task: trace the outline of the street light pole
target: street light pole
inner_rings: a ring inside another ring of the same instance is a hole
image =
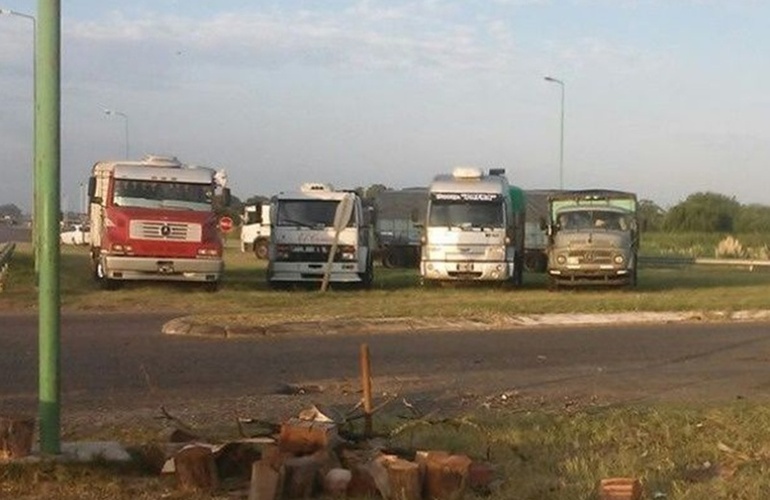
[[[559,188],[564,189],[563,165],[564,163],[564,135],[565,101],[565,85],[563,81],[546,75],[544,79],[549,82],[558,84],[561,88],[561,102],[560,135],[560,149],[559,172]]]
[[[125,159],[130,159],[129,133],[129,127],[128,118],[127,114],[122,112],[109,109],[105,109],[104,112],[107,115],[114,115],[122,117],[124,119],[125,131]]]

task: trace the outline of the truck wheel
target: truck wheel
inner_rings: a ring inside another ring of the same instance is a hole
[[[94,277],[98,284],[101,289],[106,290],[115,290],[120,288],[120,282],[118,281],[107,278],[104,269],[102,262],[97,262],[94,271]]]
[[[205,292],[212,293],[217,292],[219,289],[220,282],[218,281],[212,281],[208,282],[203,283],[203,289]]]
[[[519,253],[514,258],[514,263],[513,284],[519,288],[523,283],[523,279],[524,265],[525,259],[524,255]]]
[[[263,240],[257,240],[254,244],[254,252],[257,259],[262,260],[268,260],[268,245],[267,241]]]
[[[628,283],[628,287],[631,288],[635,288],[637,285],[637,270],[635,266],[629,278]]]
[[[386,248],[383,252],[382,259],[382,263],[384,267],[388,268],[392,268],[397,267],[398,263],[397,261],[397,257],[395,254],[394,250],[390,248]]]
[[[361,287],[365,289],[371,289],[373,282],[374,275],[373,268],[373,262],[369,261],[365,272],[360,274],[361,283]]]
[[[548,290],[551,291],[557,291],[559,288],[559,283],[557,278],[549,275],[548,278]]]

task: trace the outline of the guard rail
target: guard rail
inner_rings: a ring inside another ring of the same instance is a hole
[[[745,267],[751,270],[757,267],[770,267],[770,260],[744,259],[706,258],[690,257],[668,256],[639,256],[639,265],[643,267],[672,267],[692,265],[710,265],[740,267]]]
[[[2,291],[4,287],[5,280],[7,275],[9,265],[13,252],[15,248],[15,243],[11,242],[7,242],[0,250],[0,291]]]

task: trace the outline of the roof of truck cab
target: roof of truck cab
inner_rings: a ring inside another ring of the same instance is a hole
[[[466,193],[470,192],[477,193],[506,194],[509,186],[506,178],[501,176],[493,175],[484,175],[480,177],[468,178],[461,178],[455,177],[449,174],[441,174],[436,176],[430,186],[430,192],[455,193]]]
[[[281,201],[290,200],[305,200],[338,201],[343,199],[347,195],[352,194],[357,197],[355,193],[343,191],[312,190],[314,191],[305,191],[283,192],[277,194],[273,196],[273,200]]]
[[[123,179],[140,180],[162,182],[174,182],[204,184],[211,184],[215,171],[205,167],[184,168],[174,167],[150,167],[140,164],[130,164],[122,163],[115,166],[113,175],[117,179]]]
[[[549,196],[549,199],[555,200],[576,199],[601,198],[629,198],[636,199],[636,194],[632,192],[607,189],[585,189],[583,190],[572,190],[556,191]]]

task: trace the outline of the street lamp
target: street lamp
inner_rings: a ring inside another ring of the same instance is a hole
[[[125,159],[130,159],[129,133],[129,128],[128,117],[124,112],[108,109],[104,109],[104,113],[107,115],[114,115],[122,117],[124,119],[125,131]]]
[[[558,84],[561,88],[561,109],[560,132],[560,150],[559,173],[559,188],[564,189],[563,169],[564,157],[564,127],[565,105],[565,85],[563,81],[546,75],[544,79],[549,82]]]

